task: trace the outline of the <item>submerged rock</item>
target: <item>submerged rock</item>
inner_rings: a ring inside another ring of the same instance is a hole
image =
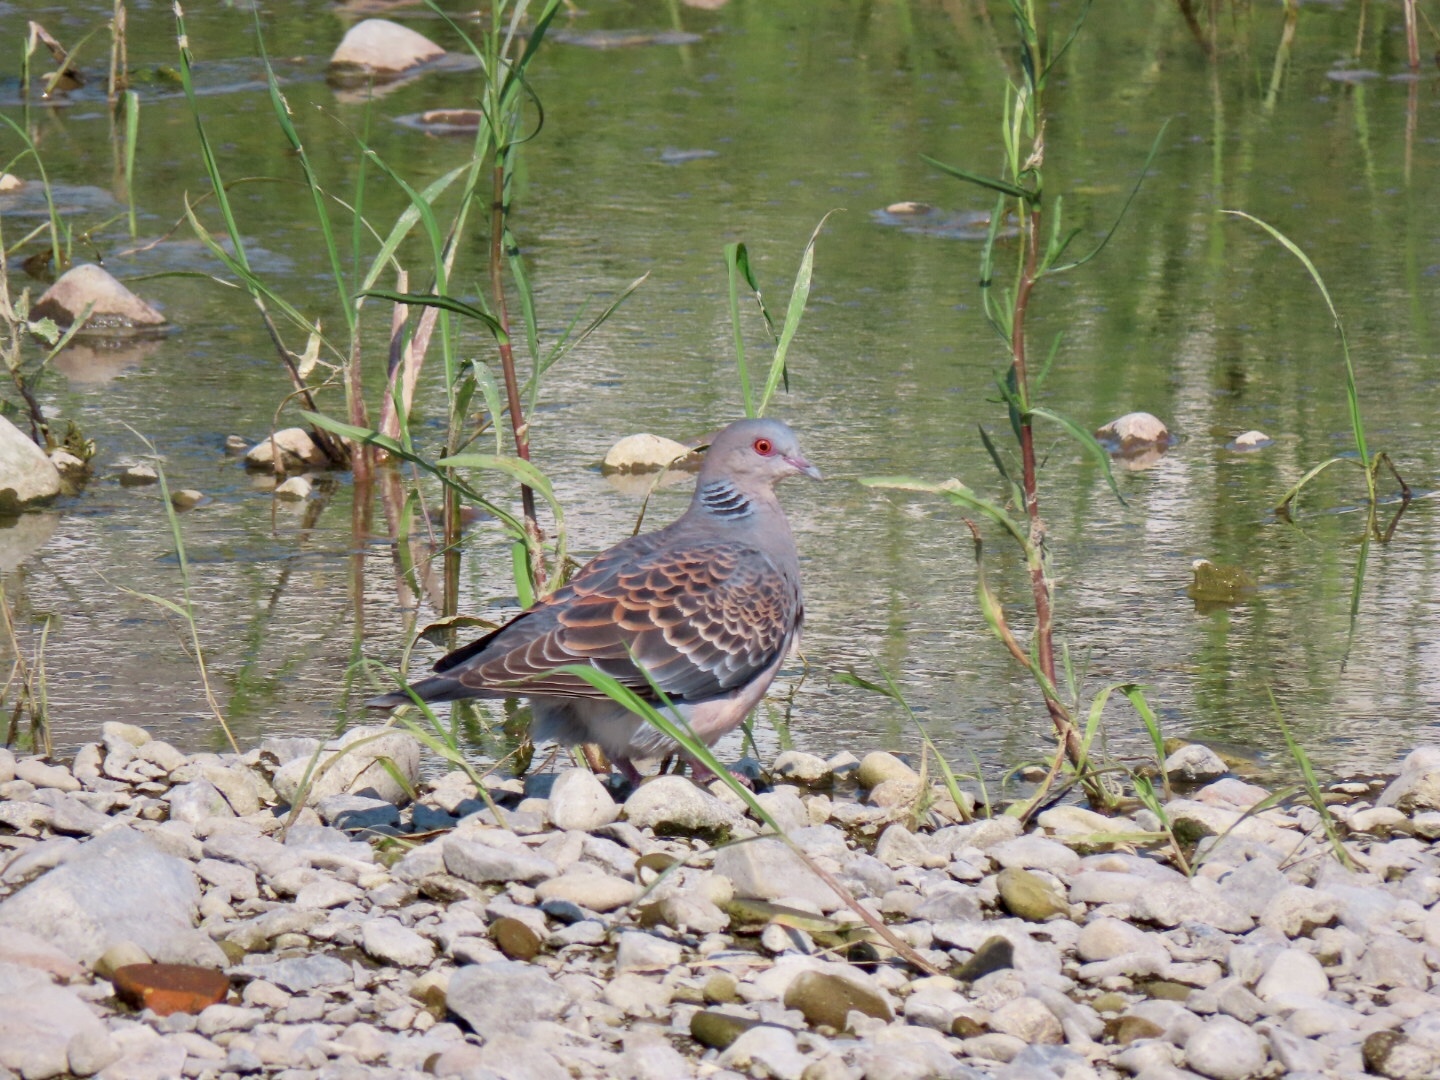
[[[330,58],[331,68],[356,68],[373,73],[401,73],[443,56],[446,50],[419,33],[392,21],[381,19],[367,19],[350,28]]]
[[[608,472],[643,472],[656,471],[698,461],[698,456],[693,449],[673,440],[648,433],[641,433],[623,438],[608,451],[603,462],[603,469]]]
[[[1137,453],[1155,447],[1163,448],[1172,444],[1173,440],[1164,422],[1151,414],[1143,412],[1133,412],[1122,416],[1104,425],[1095,432],[1096,439],[1120,454]]]
[[[244,460],[247,468],[274,469],[277,450],[280,456],[283,471],[291,471],[307,467],[325,466],[329,460],[305,429],[297,427],[283,429],[252,447],[246,452]]]
[[[63,328],[71,326],[90,305],[90,313],[80,333],[102,335],[164,332],[169,325],[163,315],[132,292],[101,267],[93,264],[81,264],[66,272],[44,293],[31,310],[31,319],[49,318]]]
[[[1230,449],[1241,451],[1253,451],[1272,445],[1273,441],[1266,433],[1256,430],[1250,430],[1235,437],[1229,445]]]

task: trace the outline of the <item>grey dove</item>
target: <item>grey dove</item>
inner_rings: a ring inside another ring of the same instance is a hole
[[[652,680],[707,746],[734,730],[760,701],[802,631],[803,605],[796,546],[773,486],[790,475],[821,476],[802,453],[792,429],[772,419],[733,422],[716,435],[704,457],[689,508],[678,520],[660,530],[626,539],[592,559],[567,584],[493,632],[443,657],[434,667],[435,675],[367,703],[389,708],[411,701],[410,692],[428,702],[525,695],[532,705],[535,742],[597,743],[626,777],[639,779],[634,763],[681,750],[666,736],[562,666],[581,664],[605,672],[647,700],[659,704]],[[692,761],[697,777],[709,771]]]

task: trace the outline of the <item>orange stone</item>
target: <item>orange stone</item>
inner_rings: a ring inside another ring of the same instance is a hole
[[[207,1007],[224,1001],[230,991],[230,981],[222,972],[212,969],[186,965],[152,963],[127,965],[116,969],[112,976],[117,995],[121,1000],[137,1009],[150,1008],[157,1016],[167,1016],[177,1012],[197,1014]]]

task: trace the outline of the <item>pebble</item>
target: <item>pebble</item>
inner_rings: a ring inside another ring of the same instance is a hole
[[[1242,815],[1269,792],[1228,775],[1169,802],[1166,814],[1202,839],[1194,878],[1171,866],[1145,812],[1107,819],[1075,805],[1051,806],[1028,832],[1013,818],[910,821],[919,777],[894,754],[777,757],[761,802],[798,845],[942,974],[910,970],[793,851],[730,800],[673,775],[646,782],[621,806],[588,770],[485,782],[503,809],[503,828],[459,772],[420,781],[418,747],[385,730],[409,788],[359,759],[333,785],[304,792],[296,771],[341,749],[312,739],[268,739],[251,755],[186,754],[131,725],[109,722],[71,765],[0,752],[0,1033],[0,1075],[239,1079],[260,1074],[299,1080],[469,1075],[561,1079],[784,1076],[813,1080],[1210,1078],[1440,1075],[1440,996],[1430,992],[1440,943],[1440,808],[1440,748],[1416,752],[1374,807],[1366,784],[1335,807],[1356,872],[1336,862],[1309,806]],[[100,1012],[117,966],[171,960],[225,971],[234,989],[196,1015]],[[396,859],[366,838],[365,829],[400,834],[436,830]],[[307,804],[288,830],[276,804],[304,794]],[[858,803],[852,779],[898,798]]]

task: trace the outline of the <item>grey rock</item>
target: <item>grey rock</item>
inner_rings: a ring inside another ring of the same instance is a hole
[[[876,844],[874,857],[890,868],[913,867],[943,867],[948,860],[932,850],[924,837],[906,828],[902,823],[896,822],[887,827]]]
[[[469,1023],[474,1030],[486,1038],[514,1032],[523,1025],[536,1021],[558,1019],[571,1004],[570,995],[541,969],[528,963],[505,960],[463,966],[452,975],[446,990],[446,1004],[449,1009]]]
[[[49,788],[71,793],[80,790],[81,785],[64,766],[48,764],[39,758],[28,757],[16,760],[14,766],[15,777],[32,785],[36,788]]]
[[[246,867],[267,879],[275,878],[286,872],[302,866],[304,862],[300,854],[265,836],[234,833],[211,834],[204,842],[202,852],[205,857]]]
[[[1136,918],[1166,927],[1176,927],[1187,921],[1196,921],[1230,933],[1243,933],[1253,927],[1253,918],[1218,897],[1201,894],[1190,882],[1155,882],[1131,902],[1130,907]]]
[[[1261,914],[1261,925],[1293,938],[1310,936],[1317,929],[1332,924],[1337,918],[1339,905],[1333,896],[1320,893],[1306,886],[1288,885],[1271,896]]]
[[[570,901],[596,912],[605,913],[627,906],[638,898],[642,890],[636,883],[605,873],[573,872],[543,882],[537,887],[536,894],[541,901]]]
[[[1381,932],[1374,935],[1359,958],[1355,974],[1365,985],[1385,988],[1408,987],[1424,990],[1430,986],[1430,974],[1424,945],[1391,932]]]
[[[323,954],[314,954],[306,956],[286,958],[274,961],[248,962],[240,968],[249,976],[266,981],[296,994],[323,987],[343,985],[352,980],[353,972],[349,964],[335,957]]]
[[[411,929],[402,925],[397,919],[385,917],[366,921],[363,925],[361,941],[364,951],[374,959],[401,967],[425,967],[435,958],[434,944]]]
[[[1320,998],[1329,990],[1329,982],[1322,966],[1314,956],[1297,948],[1289,948],[1281,951],[1272,959],[1255,988],[1256,995],[1263,1001],[1269,1001],[1292,995]]]
[[[43,806],[49,809],[49,827],[54,833],[89,836],[118,826],[118,822],[113,818],[90,808],[78,798],[54,788],[41,788],[32,797],[32,805]]]
[[[304,428],[281,429],[247,451],[243,460],[248,468],[270,470],[274,468],[277,454],[280,458],[283,469],[291,471],[308,467],[323,467],[329,462],[323,451]],[[317,740],[309,739],[266,740],[266,748],[290,743],[287,752],[294,753],[294,758],[284,757],[281,761],[288,764],[296,758],[309,759]],[[303,749],[306,743],[310,743],[309,750]]]
[[[698,788],[683,777],[660,776],[641,785],[624,803],[624,818],[636,828],[651,828],[658,834],[720,835],[729,833],[742,826],[743,818],[735,808],[711,794]]]
[[[1032,833],[994,844],[986,852],[1002,867],[1045,870],[1056,873],[1063,873],[1076,869],[1081,857],[1064,844]]]
[[[465,838],[457,833],[449,835],[442,843],[445,870],[457,877],[478,884],[515,881],[529,883],[556,876],[559,870],[553,862],[522,848],[510,849]]]
[[[767,1076],[779,1080],[801,1080],[809,1060],[800,1050],[794,1032],[778,1026],[760,1025],[744,1032],[719,1056],[718,1063],[722,1068],[739,1069],[752,1076]]]
[[[732,881],[737,896],[747,899],[779,900],[784,899],[799,899],[815,905],[824,910],[834,910],[841,902],[835,892],[806,865],[795,852],[779,839],[761,839],[721,849],[715,859],[715,871]]]
[[[1193,1070],[1214,1080],[1244,1080],[1261,1072],[1266,1062],[1266,1048],[1259,1036],[1248,1027],[1229,1017],[1219,1016],[1206,1021],[1186,1041],[1184,1046],[1186,1063]]]
[[[771,769],[772,775],[785,782],[796,783],[808,786],[817,786],[830,779],[831,771],[825,760],[814,755],[792,750],[778,754]]]
[[[629,971],[666,971],[680,965],[683,957],[683,950],[679,944],[647,933],[636,931],[626,931],[619,936],[616,960],[616,970],[620,972]]]
[[[782,833],[790,833],[796,830],[809,827],[811,823],[808,810],[797,794],[787,790],[777,790],[756,795],[756,800],[775,822]]]
[[[207,780],[202,779],[172,787],[162,798],[170,804],[170,816],[172,820],[195,824],[222,817],[234,817],[234,811],[221,792]]]
[[[137,296],[101,267],[93,264],[81,264],[62,274],[31,308],[31,319],[50,318],[66,328],[83,316],[88,305],[90,310],[82,333],[107,334],[140,330],[156,330],[165,326],[165,317]]]
[[[1406,758],[1396,779],[1389,784],[1377,801],[1377,805],[1383,807],[1393,806],[1408,814],[1424,811],[1440,810],[1440,747],[1428,746],[1415,749]]]
[[[856,772],[856,780],[860,787],[867,790],[875,788],[888,781],[900,780],[919,784],[919,774],[901,759],[890,753],[876,751],[868,754],[862,759]]]
[[[0,926],[13,926],[35,931],[78,961],[92,965],[111,943],[130,940],[142,946],[155,960],[185,962],[193,957],[197,942],[192,930],[200,895],[190,864],[158,850],[144,838],[127,829],[114,829],[84,845],[66,861],[0,904]]]
[[[377,829],[400,824],[399,808],[387,800],[345,793],[338,793],[319,800],[316,804],[316,810],[325,823],[343,831]]]
[[[547,812],[551,822],[559,829],[587,831],[611,823],[619,817],[620,809],[611,797],[609,792],[596,776],[587,769],[569,769],[557,775],[549,793]]]
[[[1166,758],[1163,769],[1170,779],[1191,782],[1213,780],[1225,775],[1229,770],[1224,761],[1209,747],[1196,743],[1191,743],[1180,748]]]
[[[14,1071],[27,1079],[59,1076],[69,1072],[68,1048],[72,1039],[80,1036],[93,1044],[108,1037],[104,1024],[74,992],[51,984],[42,974],[30,973],[28,984],[0,975],[0,1067]]]
[[[311,775],[307,799],[314,804],[330,795],[341,793],[367,795],[399,805],[408,800],[406,787],[397,782],[380,760],[385,759],[404,779],[412,791],[419,783],[420,743],[408,733],[381,727],[358,727],[349,730],[339,739],[328,743]],[[311,759],[301,758],[282,765],[271,781],[276,793],[285,802],[293,804],[298,797]]]

